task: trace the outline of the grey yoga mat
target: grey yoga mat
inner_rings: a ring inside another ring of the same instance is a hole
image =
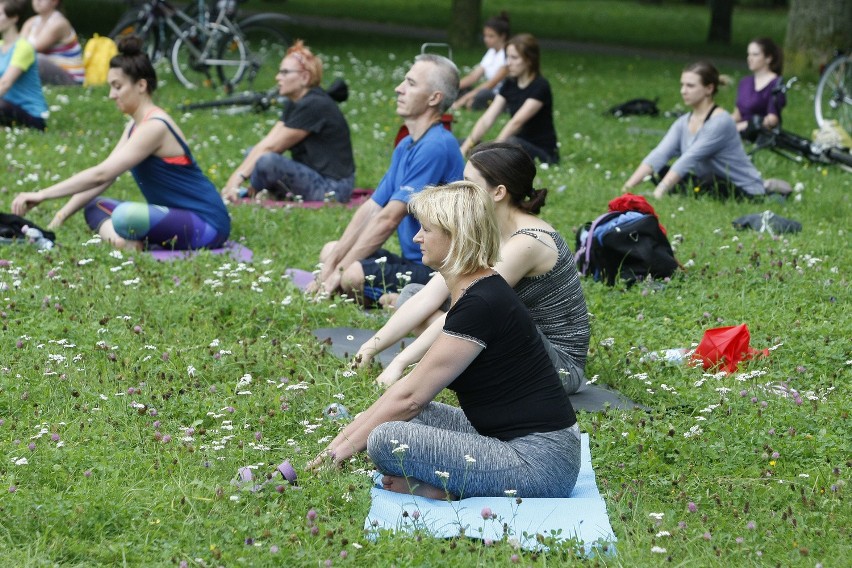
[[[589,384],[581,391],[569,396],[575,410],[582,410],[592,412],[601,411],[608,407],[612,409],[630,410],[635,408],[646,409],[615,390],[602,386]],[[361,345],[373,335],[374,331],[366,329],[347,327],[321,328],[313,331],[314,336],[320,341],[328,344],[328,350],[336,356],[345,359],[351,359],[357,352]],[[407,338],[398,342],[378,355],[378,361],[384,366],[388,364],[399,351],[412,342],[414,338]]]

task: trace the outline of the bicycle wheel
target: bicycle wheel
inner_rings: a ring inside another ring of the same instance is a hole
[[[834,162],[848,167],[852,168],[852,154],[848,151],[843,150],[835,148],[830,148],[826,153],[828,158]]]
[[[183,31],[173,45],[171,57],[172,67],[176,77],[186,87],[192,89],[200,86],[215,87],[217,78],[220,84],[234,85],[240,81],[249,66],[247,51],[242,39],[221,26],[210,24],[204,28],[192,26]]]
[[[815,99],[815,112],[817,123],[821,128],[826,121],[835,120],[847,132],[852,132],[852,54],[836,58],[827,66],[822,75],[818,84]]]
[[[152,63],[156,63],[164,56],[160,34],[150,10],[144,7],[137,10],[130,10],[123,15],[108,35],[117,43],[121,38],[132,35],[137,35],[142,38],[147,53]]]
[[[284,28],[291,21],[285,16],[274,14],[255,14],[244,19],[237,23],[247,47],[251,65],[248,72],[250,84],[264,88],[275,84],[276,75],[280,62],[285,56],[290,43],[290,39]]]

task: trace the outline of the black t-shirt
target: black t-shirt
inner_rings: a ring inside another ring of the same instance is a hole
[[[349,127],[337,104],[320,87],[315,87],[297,101],[288,101],[284,108],[281,119],[285,126],[310,132],[306,138],[291,148],[292,159],[309,167],[323,176],[337,180],[351,176],[355,170]]]
[[[474,282],[448,312],[443,333],[478,343],[483,349],[470,365],[447,387],[457,393],[459,403],[467,418],[480,434],[506,440],[538,432],[547,432],[568,428],[576,423],[575,413],[546,351],[536,326],[514,291],[500,275],[493,275]]]
[[[557,156],[557,139],[553,119],[553,101],[551,89],[548,81],[539,75],[525,88],[521,89],[518,85],[516,78],[506,78],[498,93],[506,99],[508,112],[513,116],[529,98],[542,102],[543,107],[527,121],[515,135]]]

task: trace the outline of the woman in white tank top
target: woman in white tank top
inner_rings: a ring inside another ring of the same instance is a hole
[[[84,70],[82,58],[82,49],[74,29],[68,19],[60,12],[61,0],[32,0],[32,6],[36,15],[28,19],[23,25],[21,33],[33,46],[38,54],[39,72],[43,84],[66,85],[82,85],[84,78]]]

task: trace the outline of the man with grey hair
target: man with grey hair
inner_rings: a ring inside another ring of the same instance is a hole
[[[397,97],[397,114],[402,117],[409,134],[399,142],[393,153],[390,167],[370,199],[359,207],[339,239],[325,244],[320,254],[321,270],[319,278],[309,290],[330,295],[342,291],[368,304],[376,301],[385,293],[394,294],[409,282],[426,284],[433,270],[422,264],[422,252],[412,239],[420,227],[416,219],[407,213],[410,196],[426,187],[461,180],[463,176],[464,162],[457,140],[442,124],[441,117],[454,101],[458,93],[459,77],[457,68],[449,59],[433,54],[422,54],[417,57],[402,82],[395,90]],[[397,255],[381,248],[396,230],[402,255]]]

